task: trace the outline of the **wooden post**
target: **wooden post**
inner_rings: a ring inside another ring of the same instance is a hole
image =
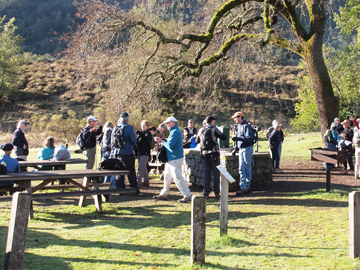
[[[191,228],[191,264],[199,263],[204,264],[205,262],[205,254],[206,232],[206,227],[205,223],[206,217],[206,201],[204,197],[200,196],[194,196],[192,199],[192,205]]]
[[[220,172],[221,177],[220,178],[221,191],[220,200],[220,236],[227,234],[228,226],[228,197],[229,183],[227,182],[233,183],[236,181],[235,180],[225,169],[222,165],[218,165],[217,167]]]
[[[220,205],[220,236],[227,234],[228,228],[228,191],[229,187],[228,180],[221,174],[220,182],[221,186]]]
[[[12,269],[23,269],[23,263],[24,255],[29,216],[30,212],[31,194],[24,192],[16,192],[13,196],[11,212],[10,221],[7,240],[5,260],[4,267],[5,270]]]
[[[331,177],[330,179],[331,175],[331,165],[333,164],[327,163],[326,166],[326,192],[330,192],[330,190],[331,188],[330,189]]]
[[[349,254],[350,258],[355,259],[353,258],[359,257],[360,251],[360,192],[354,191],[349,194]]]

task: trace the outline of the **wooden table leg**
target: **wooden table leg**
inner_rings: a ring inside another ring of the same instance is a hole
[[[16,192],[13,196],[11,211],[10,222],[8,232],[4,269],[22,269],[25,250],[26,237],[27,233],[29,215],[30,213],[31,193],[23,192]]]
[[[84,207],[86,203],[86,196],[80,196],[79,205],[79,207]],[[91,180],[87,177],[84,177],[83,184],[84,187],[88,188],[89,186],[89,180]]]
[[[102,202],[101,195],[93,195],[95,205],[98,212],[102,212]],[[92,177],[93,183],[93,189],[95,190],[99,190],[99,177],[94,177],[93,179]]]

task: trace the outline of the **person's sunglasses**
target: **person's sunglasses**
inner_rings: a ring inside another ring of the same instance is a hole
[[[28,126],[28,124],[26,123],[23,125]]]
[[[237,116],[237,118],[240,118],[242,116]]]

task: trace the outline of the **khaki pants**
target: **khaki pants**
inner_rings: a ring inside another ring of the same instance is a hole
[[[96,147],[92,148],[87,149],[83,152],[85,156],[85,159],[89,161],[87,162],[89,163],[85,164],[85,169],[93,169],[95,161],[96,149]]]

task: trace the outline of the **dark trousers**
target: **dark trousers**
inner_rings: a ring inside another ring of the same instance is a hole
[[[280,157],[278,150],[278,146],[274,146],[271,148],[273,163],[273,168],[279,169]]]
[[[354,170],[354,166],[352,156],[352,144],[351,144],[346,147],[347,152],[346,155],[346,156],[343,163],[344,169],[347,169],[347,163],[349,163],[350,169],[350,170]]]
[[[214,181],[214,189],[215,195],[219,195],[220,191],[220,171],[215,167],[219,165],[220,165],[220,157],[219,153],[210,153],[212,154],[207,154],[202,156],[203,161],[203,165],[204,171],[203,169],[204,189],[204,195],[209,195],[210,193],[211,173],[212,173]]]
[[[137,184],[135,166],[135,156],[133,155],[120,155],[120,156],[125,166],[125,169],[130,171],[129,172],[128,178],[130,183],[131,188],[135,188],[137,193],[139,193],[140,192]],[[124,176],[117,176],[116,183],[116,187],[119,188],[125,188]]]

